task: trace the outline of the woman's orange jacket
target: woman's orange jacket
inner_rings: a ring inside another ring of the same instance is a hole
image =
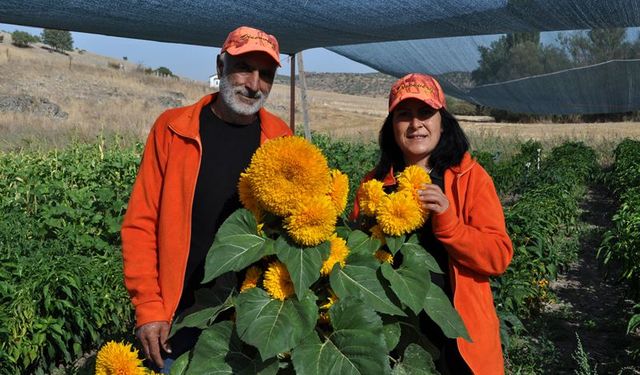
[[[435,237],[444,245],[449,257],[449,265],[455,308],[459,313],[470,335],[472,343],[458,337],[457,342],[460,353],[474,374],[491,375],[505,373],[501,345],[499,323],[495,309],[488,277],[500,275],[505,271],[513,256],[513,246],[506,229],[503,210],[491,177],[467,152],[459,165],[446,170],[444,174],[444,192],[449,201],[449,208],[442,213],[432,217],[432,227]],[[395,185],[395,179],[392,170],[384,181],[385,185]],[[352,217],[357,217],[359,209],[356,201]],[[365,181],[374,177],[372,172],[365,177]]]
[[[199,134],[200,110],[214,100],[217,94],[206,96],[194,105],[167,110],[156,121],[148,138],[137,177],[131,195],[121,231],[122,239],[125,286],[128,290],[135,308],[137,327],[153,321],[171,321],[176,310],[182,293],[185,271],[190,245],[192,206],[201,158],[201,146]],[[284,135],[291,135],[291,131],[282,120],[262,108],[259,113],[261,128],[261,142]]]

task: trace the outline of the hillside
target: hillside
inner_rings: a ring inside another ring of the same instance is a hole
[[[72,140],[83,141],[95,140],[98,135],[120,135],[123,143],[143,140],[156,117],[165,109],[193,103],[211,90],[205,83],[179,78],[166,78],[145,74],[145,68],[127,61],[105,57],[86,51],[73,51],[65,55],[48,51],[39,43],[30,48],[18,48],[10,44],[9,35],[5,33],[0,48],[0,127],[1,133],[0,150],[37,146],[46,148],[63,146]],[[331,136],[373,141],[387,113],[386,93],[394,79],[383,74],[309,73],[308,103],[311,129]],[[462,124],[475,146],[496,145],[495,138],[546,139],[575,138],[596,142],[611,142],[624,137],[640,138],[640,127],[638,123],[573,124],[525,124],[491,123],[489,118],[459,116]],[[290,91],[280,76],[274,85],[266,107],[289,122]],[[296,110],[296,122],[300,130],[302,122],[300,93],[297,89]],[[449,98],[449,108],[459,115],[464,113],[453,99]],[[367,95],[354,95],[349,92],[361,92]]]

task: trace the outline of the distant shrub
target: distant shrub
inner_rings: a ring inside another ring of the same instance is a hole
[[[44,29],[42,33],[42,42],[54,48],[57,52],[69,51],[73,51],[73,39],[71,34],[69,31],[61,30]]]
[[[158,75],[162,76],[166,76],[173,77],[174,75],[170,69],[163,66],[159,67],[154,72]]]
[[[27,32],[21,31],[14,31],[12,34],[12,44],[18,47],[24,48],[29,47],[31,43],[39,42],[39,37],[32,35]]]

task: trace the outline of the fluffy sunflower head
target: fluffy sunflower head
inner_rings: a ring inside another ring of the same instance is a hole
[[[262,220],[263,211],[255,197],[249,177],[249,175],[246,171],[245,173],[241,173],[240,178],[238,182],[238,189],[240,202],[242,203],[243,207],[247,209],[252,212],[258,221]]]
[[[332,201],[335,206],[338,215],[342,214],[346,208],[349,188],[349,183],[348,176],[340,171],[336,169],[331,170],[331,185],[330,196]]]
[[[407,167],[399,174],[397,179],[399,188],[398,190],[405,190],[416,191],[422,188],[424,184],[431,184],[431,179],[429,175],[424,168],[417,165],[412,165]]]
[[[368,181],[363,184],[360,190],[358,198],[358,202],[363,214],[370,216],[374,216],[376,212],[378,206],[386,195],[383,189],[383,182],[374,179]]]
[[[279,261],[272,261],[265,272],[263,284],[264,288],[271,297],[282,301],[294,294],[294,287],[287,269],[285,265]]]
[[[247,174],[254,194],[258,203],[268,211],[280,216],[288,216],[296,207],[297,203],[310,196],[326,195],[330,192],[331,184],[331,178],[326,159],[318,148],[306,140],[300,137],[291,136],[274,139],[263,144],[253,156]]]
[[[402,190],[388,195],[380,204],[376,212],[376,219],[382,230],[386,235],[399,236],[417,229],[423,225],[425,221],[421,207],[415,199],[412,192],[406,190]]]
[[[96,360],[95,375],[144,375],[148,371],[143,367],[141,359],[138,358],[138,350],[132,348],[132,344],[118,343],[114,341],[110,341],[101,348],[97,355]]]
[[[262,270],[256,266],[250,266],[245,273],[245,278],[240,288],[240,292],[243,292],[252,288],[256,287],[259,279],[262,274]]]
[[[337,216],[336,210],[330,197],[325,194],[320,196],[311,196],[300,202],[290,215],[285,218],[284,223],[284,227],[295,242],[305,246],[315,246],[325,241],[334,233]]]
[[[323,263],[321,270],[321,274],[324,276],[328,275],[331,271],[336,263],[340,264],[341,267],[344,267],[346,263],[346,259],[349,254],[349,248],[348,248],[345,240],[335,234],[330,237],[330,255],[328,259]]]
[[[379,249],[374,254],[377,259],[382,263],[386,262],[387,263],[392,264],[393,262],[393,256],[391,253],[381,249]]]

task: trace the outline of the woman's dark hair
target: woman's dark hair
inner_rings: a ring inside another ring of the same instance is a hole
[[[436,147],[429,157],[429,164],[438,174],[442,175],[447,168],[454,166],[459,165],[465,153],[469,148],[469,142],[457,119],[444,108],[439,109],[442,119],[442,133],[439,141]],[[374,178],[381,180],[388,174],[391,168],[397,172],[405,169],[405,162],[402,152],[396,142],[393,129],[393,113],[390,113],[385,120],[379,133],[380,159],[374,170]]]

